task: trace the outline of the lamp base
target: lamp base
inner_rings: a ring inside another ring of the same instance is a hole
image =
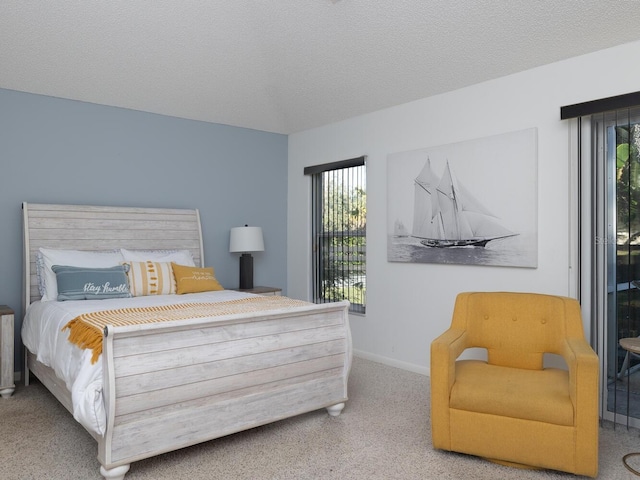
[[[240,257],[239,285],[239,289],[251,289],[254,287],[253,282],[253,258],[251,254],[247,253],[243,253]]]

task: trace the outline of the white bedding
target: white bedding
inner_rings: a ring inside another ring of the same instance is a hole
[[[91,361],[91,351],[82,349],[68,341],[69,330],[61,330],[69,321],[84,313],[130,307],[144,307],[199,302],[209,302],[224,301],[247,297],[252,295],[231,290],[179,295],[145,296],[130,298],[57,302],[57,301],[34,302],[27,309],[22,328],[22,340],[27,349],[36,355],[38,361],[53,369],[58,377],[65,381],[67,388],[72,393],[73,414],[75,419],[88,429],[101,435],[105,433],[106,417],[102,395],[102,357],[92,366]]]

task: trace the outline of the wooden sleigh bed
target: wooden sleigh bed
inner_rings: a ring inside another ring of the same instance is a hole
[[[105,328],[102,346],[102,397],[106,414],[106,428],[102,435],[87,429],[97,441],[100,472],[106,479],[123,479],[133,462],[282,419],[323,408],[333,416],[340,414],[347,399],[347,383],[351,362],[351,340],[348,319],[348,301],[322,305],[308,304],[302,307],[141,325]],[[36,254],[40,248],[98,251],[122,248],[136,250],[189,249],[197,266],[204,266],[200,219],[198,210],[31,204],[24,203],[24,308],[41,299],[36,271]],[[37,361],[36,354],[25,347],[26,364],[25,381],[27,385],[31,371],[71,413],[73,409],[71,393],[52,368]]]

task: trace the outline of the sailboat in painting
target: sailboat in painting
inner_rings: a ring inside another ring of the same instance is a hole
[[[454,176],[448,160],[441,178],[431,169],[431,163],[428,158],[426,163],[414,182],[414,216],[412,236],[418,238],[423,246],[442,248],[451,247],[485,247],[490,241],[519,235],[501,225],[496,217],[483,206]]]
[[[409,232],[405,226],[400,220],[396,220],[394,224],[394,231],[393,236],[397,238],[402,238],[409,237]]]

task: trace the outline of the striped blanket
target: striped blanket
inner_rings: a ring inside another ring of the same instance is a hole
[[[308,302],[281,296],[260,296],[219,302],[176,304],[161,306],[130,308],[124,308],[86,313],[76,317],[65,325],[62,330],[70,329],[69,341],[83,349],[92,349],[92,354],[91,364],[95,363],[102,352],[103,333],[106,326],[123,326],[210,317],[237,314],[296,307],[312,305]]]

